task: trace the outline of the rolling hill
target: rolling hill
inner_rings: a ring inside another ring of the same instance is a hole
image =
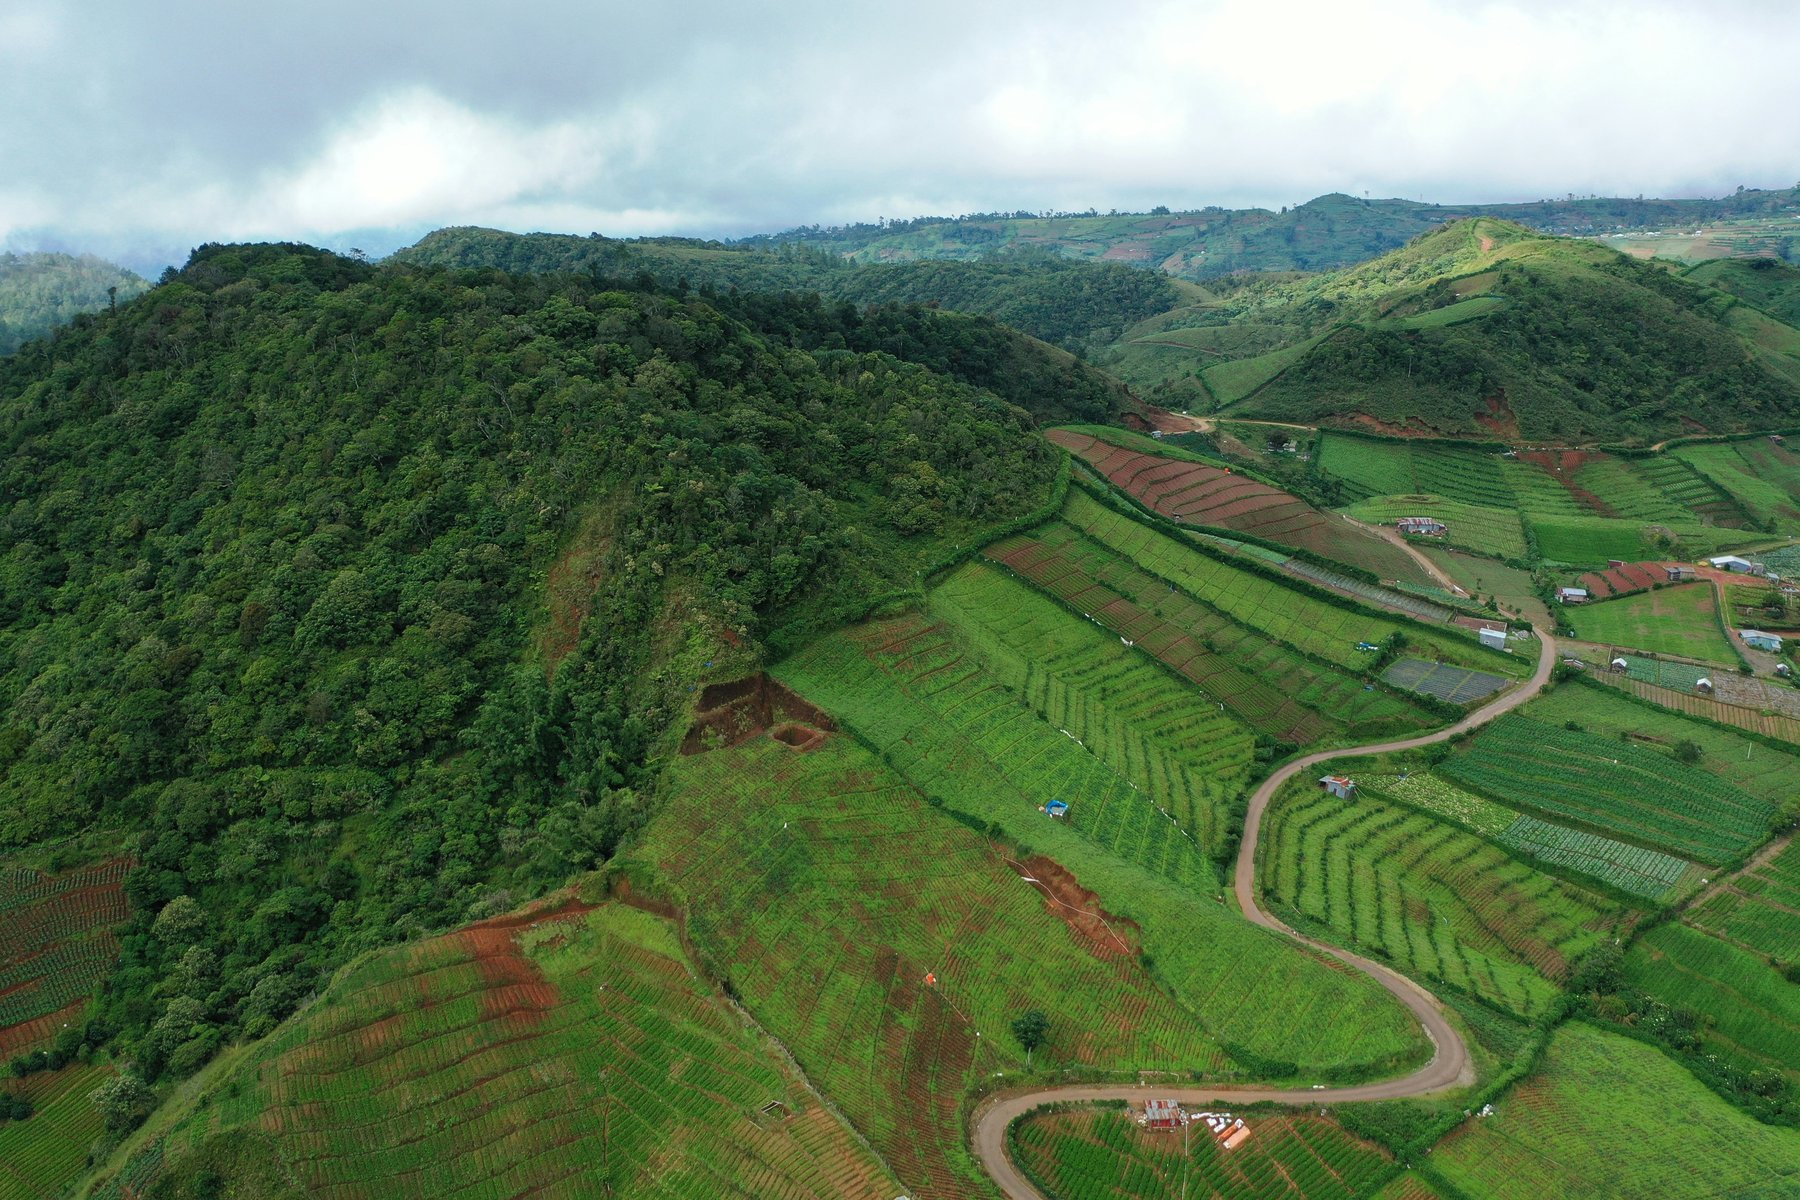
[[[131,271],[89,254],[78,256],[60,253],[0,253],[0,355],[10,354],[27,341],[38,338],[84,314],[104,309],[113,301],[126,302],[148,289],[149,283]]]

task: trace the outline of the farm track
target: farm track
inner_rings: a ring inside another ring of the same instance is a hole
[[[1344,949],[1299,934],[1260,908],[1256,897],[1255,861],[1263,817],[1277,790],[1296,775],[1330,760],[1418,748],[1441,742],[1486,723],[1526,703],[1543,690],[1558,659],[1555,639],[1540,631],[1541,655],[1536,671],[1522,686],[1436,733],[1341,750],[1318,752],[1293,761],[1264,780],[1250,799],[1234,875],[1234,891],[1245,917],[1255,924],[1286,935],[1371,976],[1414,1014],[1433,1046],[1432,1060],[1413,1074],[1396,1079],[1336,1088],[1307,1089],[1158,1087],[1155,1094],[1189,1104],[1272,1102],[1299,1105],[1397,1099],[1430,1094],[1474,1082],[1468,1046],[1448,1021],[1438,1001],[1428,990],[1395,970]],[[1016,1168],[1006,1152],[1006,1132],[1012,1122],[1041,1104],[1143,1099],[1147,1091],[1143,1085],[1072,1085],[997,1096],[981,1105],[974,1114],[973,1148],[986,1171],[1009,1200],[1044,1200]]]

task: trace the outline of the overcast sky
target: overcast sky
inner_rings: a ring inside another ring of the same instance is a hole
[[[205,240],[291,239],[382,254],[439,225],[478,223],[516,230],[728,236],[819,223],[999,209],[1293,204],[1330,190],[1470,203],[1575,194],[1714,195],[1741,185],[1787,187],[1800,180],[1800,3],[1789,0],[1480,3],[1476,0],[1200,0],[1163,4],[911,0],[907,3],[517,0],[512,5],[404,0],[0,0],[0,247],[94,250],[154,270]]]

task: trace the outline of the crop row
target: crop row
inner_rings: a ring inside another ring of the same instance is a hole
[[[1448,759],[1440,769],[1450,779],[1514,805],[1564,818],[1711,865],[1719,865],[1765,839],[1774,806],[1707,772],[1687,767],[1660,753],[1578,731],[1548,725],[1513,713],[1480,732],[1465,751]]]
[[[1584,831],[1574,830],[1522,815],[1498,835],[1502,843],[1524,851],[1545,862],[1575,870],[1626,892],[1653,900],[1663,899],[1691,868],[1684,859]]]
[[[1346,803],[1324,792],[1303,792],[1288,799],[1275,811],[1269,850],[1262,864],[1266,892],[1309,920],[1323,923],[1349,942],[1373,948],[1422,977],[1437,979],[1528,1016],[1541,1012],[1573,959],[1598,941],[1610,915],[1602,900],[1513,859],[1492,844],[1418,813],[1366,798]]]
[[[1069,525],[1128,560],[1147,573],[1167,581],[1250,629],[1342,666],[1355,668],[1365,661],[1358,642],[1380,643],[1396,631],[1404,631],[1408,639],[1454,661],[1475,662],[1480,651],[1473,641],[1453,632],[1436,630],[1404,619],[1361,613],[1285,586],[1277,581],[1211,557],[1104,506],[1073,490],[1062,513]]]
[[[102,930],[72,941],[63,942],[42,953],[0,966],[0,1030],[64,1007],[90,993],[118,957],[118,944],[109,932]]]
[[[121,887],[132,864],[131,859],[115,859],[53,876],[29,868],[13,866],[0,869],[0,915],[9,915],[15,909],[65,893],[92,889]]]
[[[1702,1013],[1711,1050],[1745,1060],[1751,1068],[1790,1069],[1800,1061],[1800,991],[1764,958],[1683,924],[1669,923],[1651,931],[1633,947],[1623,967],[1626,982],[1673,1007]]]
[[[1234,1150],[1224,1151],[1202,1127],[1188,1134],[1142,1131],[1126,1116],[1111,1112],[1045,1114],[1022,1120],[1015,1140],[1026,1168],[1066,1200],[1133,1200],[1162,1195],[1222,1196],[1292,1200],[1336,1200],[1368,1195],[1387,1171],[1387,1162],[1379,1152],[1356,1141],[1334,1124],[1317,1117],[1265,1118],[1254,1121],[1250,1139]]]
[[[1730,887],[1716,889],[1688,914],[1692,923],[1757,952],[1786,961],[1800,960],[1800,848],[1800,839],[1786,846],[1776,857],[1737,877]]]
[[[113,1072],[111,1067],[74,1063],[55,1072],[33,1076],[22,1083],[9,1083],[7,1089],[29,1095],[37,1111],[26,1121],[0,1122],[0,1200],[39,1200],[44,1196],[58,1194],[86,1168],[89,1148],[102,1131],[100,1114],[88,1100],[88,1094]]]
[[[1464,504],[1503,509],[1514,507],[1515,497],[1502,476],[1497,454],[1450,447],[1414,447],[1403,444],[1326,434],[1320,439],[1319,466],[1325,474],[1344,481],[1358,498],[1427,493]]]

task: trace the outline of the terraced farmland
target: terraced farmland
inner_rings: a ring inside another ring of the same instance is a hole
[[[1768,837],[1774,806],[1706,772],[1681,765],[1665,754],[1508,714],[1479,733],[1464,751],[1448,759],[1438,770],[1452,780],[1520,808],[1584,825],[1617,837],[1716,867],[1747,851]]]
[[[91,1092],[114,1073],[108,1065],[73,1064],[58,1071],[36,1074],[16,1082],[8,1080],[4,1090],[30,1097],[37,1111],[28,1121],[0,1122],[0,1200],[35,1200],[58,1195],[87,1168],[87,1153],[103,1130],[101,1117],[88,1098]]]
[[[1321,472],[1341,481],[1352,494],[1360,498],[1406,495],[1429,495],[1466,506],[1502,511],[1516,509],[1518,500],[1504,473],[1500,453],[1461,447],[1367,439],[1327,431],[1321,435],[1318,461]]]
[[[688,911],[688,933],[705,958],[726,972],[744,1002],[871,1140],[914,1195],[986,1195],[964,1141],[958,1104],[972,1081],[1020,1062],[1005,1029],[1019,1011],[1036,1006],[1054,1014],[1050,1041],[1038,1057],[1114,1068],[1217,1071],[1230,1065],[1219,1039],[1318,1065],[1367,1056],[1417,1062],[1418,1030],[1368,980],[1343,974],[1236,918],[1212,900],[1122,863],[1051,819],[1032,813],[1033,843],[1074,874],[1066,880],[1047,859],[1009,860],[1007,852],[943,813],[850,737],[832,736],[816,749],[799,754],[768,738],[679,760],[669,797],[631,857]],[[1154,956],[1172,999],[1138,965],[1139,946]],[[1055,882],[1052,900],[1020,874]],[[991,767],[968,785],[987,793]],[[860,712],[833,713],[855,729]],[[874,695],[866,709],[890,703]]]
[[[1735,1060],[1748,1069],[1769,1069],[1800,1074],[1800,990],[1764,958],[1685,924],[1670,923],[1654,929],[1633,946],[1624,963],[1623,982],[1674,1007],[1702,1014],[1707,1052]]]
[[[1714,590],[1710,583],[1695,582],[1585,605],[1564,607],[1562,617],[1582,640],[1654,653],[1683,656],[1735,666],[1736,658],[1720,627]]]
[[[1409,657],[1396,660],[1382,675],[1383,681],[1396,687],[1425,694],[1456,704],[1466,704],[1492,695],[1510,682],[1503,676]]]
[[[1191,598],[1065,526],[1051,526],[988,546],[983,556],[1002,565],[1200,686],[1209,699],[1226,707],[1254,729],[1279,741],[1303,745],[1346,732],[1361,738],[1426,727],[1436,719],[1403,699],[1365,688],[1360,678],[1334,666],[1314,661],[1232,620],[1218,609]],[[1332,628],[1288,631],[1316,644],[1363,619],[1343,610],[1331,610],[1338,619]]]
[[[1373,950],[1422,980],[1436,980],[1530,1018],[1545,1011],[1572,961],[1613,930],[1619,915],[1615,907],[1597,895],[1536,870],[1488,842],[1412,810],[1365,796],[1348,803],[1308,784],[1291,789],[1270,814],[1269,842],[1260,864],[1264,893],[1309,924],[1330,929],[1332,941]]]
[[[1748,950],[1787,962],[1800,959],[1800,841],[1790,841],[1779,853],[1754,865],[1731,881],[1710,891],[1703,900],[1686,912],[1687,922]]]
[[[1764,441],[1680,446],[1669,452],[1713,485],[1734,496],[1755,519],[1786,531],[1800,522],[1800,463],[1791,452]]]
[[[1016,1154],[1022,1167],[1063,1200],[1142,1200],[1183,1195],[1199,1200],[1341,1200],[1369,1195],[1392,1170],[1391,1161],[1383,1152],[1347,1134],[1332,1121],[1311,1115],[1249,1117],[1252,1137],[1233,1151],[1221,1150],[1211,1135],[1197,1126],[1184,1144],[1181,1132],[1145,1132],[1129,1117],[1113,1110],[1039,1114],[1021,1120],[1016,1127]]]
[[[1622,891],[1652,900],[1663,900],[1694,869],[1683,859],[1595,834],[1552,824],[1529,816],[1520,816],[1496,836],[1502,844],[1527,852],[1540,861],[1567,868],[1610,885]]]
[[[1577,585],[1587,590],[1594,598],[1603,600],[1613,596],[1643,591],[1668,582],[1667,564],[1659,562],[1627,563],[1618,567],[1609,566],[1606,570],[1586,573],[1579,578]]]
[[[1444,543],[1477,553],[1508,560],[1524,560],[1529,553],[1519,513],[1515,510],[1475,506],[1430,494],[1399,494],[1364,499],[1345,510],[1353,518],[1371,524],[1392,526],[1403,516],[1432,516],[1448,525],[1442,539]]]
[[[1720,1100],[1686,1070],[1653,1047],[1576,1022],[1560,1028],[1552,1039],[1540,1072],[1495,1102],[1495,1116],[1469,1121],[1431,1153],[1432,1169],[1470,1200],[1607,1197],[1616,1200],[1716,1200],[1721,1197],[1772,1198],[1793,1194],[1800,1185],[1800,1141],[1792,1131],[1765,1126]]]
[[[1050,430],[1048,436],[1089,463],[1115,485],[1161,515],[1187,523],[1231,529],[1285,545],[1299,548],[1372,572],[1382,578],[1427,584],[1431,580],[1412,558],[1383,539],[1355,528],[1336,515],[1322,512],[1294,495],[1225,468],[1192,460],[1132,450],[1071,430]]]
[[[41,1046],[84,1005],[118,957],[119,949],[111,930],[130,915],[123,884],[131,863],[121,858],[53,876],[22,867],[0,867],[0,1059]]]
[[[182,1179],[184,1155],[220,1132],[247,1127],[272,1137],[283,1162],[312,1197],[503,1196],[534,1193],[675,1197],[852,1196],[888,1200],[900,1187],[781,1063],[775,1051],[693,975],[672,925],[615,903],[590,912],[577,907],[482,924],[369,958],[333,984],[326,997],[267,1040],[145,1157],[151,1173]]]
[[[1448,662],[1485,666],[1523,676],[1530,673],[1531,663],[1509,660],[1482,649],[1470,635],[1448,629],[1438,630],[1401,618],[1358,613],[1201,552],[1073,490],[1062,514],[1066,523],[1146,571],[1264,635],[1353,670],[1366,665],[1366,653],[1355,648],[1359,642],[1378,643],[1401,631],[1412,645]]]

